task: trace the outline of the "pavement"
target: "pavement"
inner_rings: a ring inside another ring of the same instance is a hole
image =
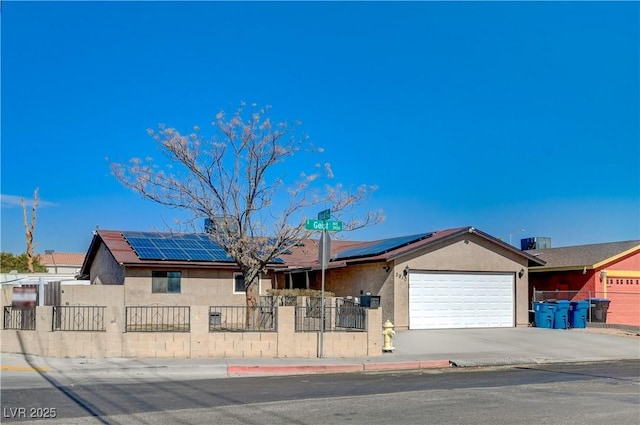
[[[529,327],[516,328],[421,330],[398,331],[393,341],[394,350],[380,356],[356,358],[215,358],[182,359],[168,358],[54,358],[6,353],[2,353],[0,369],[3,381],[36,374],[48,381],[75,383],[82,381],[133,378],[140,380],[198,379],[328,373],[361,372],[495,366],[525,365],[553,363],[640,360],[640,334],[636,331],[626,331],[606,329],[581,329],[559,330]]]

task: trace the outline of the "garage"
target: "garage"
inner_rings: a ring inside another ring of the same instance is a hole
[[[498,327],[515,327],[514,313],[515,309],[515,297],[514,274],[482,273],[455,273],[416,271],[410,271],[409,276],[409,329],[477,328]]]

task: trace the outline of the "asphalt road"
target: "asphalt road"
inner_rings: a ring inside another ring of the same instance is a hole
[[[67,424],[368,424],[537,424],[637,424],[640,417],[640,361],[542,365],[483,369],[436,370],[396,373],[363,373],[245,378],[132,383],[90,382],[68,386],[58,386],[53,381],[49,387],[26,385],[22,388],[2,389],[2,423]]]

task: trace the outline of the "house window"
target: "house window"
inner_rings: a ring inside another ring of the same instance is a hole
[[[246,291],[245,282],[243,274],[239,273],[234,273],[234,293],[245,293]]]
[[[181,293],[181,272],[177,271],[152,271],[152,293]]]

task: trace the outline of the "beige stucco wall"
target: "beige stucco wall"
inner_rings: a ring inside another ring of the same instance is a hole
[[[125,280],[125,304],[130,306],[137,305],[165,305],[178,306],[201,305],[235,306],[246,305],[246,293],[234,293],[234,270],[224,270],[170,269],[181,272],[181,290],[179,294],[152,293],[152,271],[157,269],[130,268],[127,273],[128,275]],[[265,295],[267,290],[272,288],[270,277],[262,275],[259,285],[261,295]]]
[[[103,243],[101,243],[96,253],[96,255],[90,269],[90,284],[95,285],[105,284],[112,285],[120,285],[124,283],[125,275],[125,271],[124,267],[116,262],[115,259],[111,253]]]
[[[356,297],[369,292],[373,295],[379,295],[380,297],[383,321],[388,319],[393,321],[394,313],[394,291],[392,263],[379,262],[375,263],[356,265],[342,268],[330,269],[326,270],[325,283],[325,289],[332,292],[338,297],[352,296]]]
[[[102,306],[107,305],[124,306],[124,296],[125,290],[123,285],[89,285],[85,286],[71,285],[61,285],[61,294],[60,303],[64,306]]]
[[[405,269],[411,270],[465,272],[482,272],[513,273],[515,277],[515,317],[517,326],[528,326],[528,285],[527,260],[513,252],[503,248],[473,234],[469,234],[460,237],[456,240],[434,245],[408,256],[396,259],[394,270],[394,322],[397,329],[408,329],[408,275],[404,274]],[[524,274],[521,279],[517,273],[524,268]]]

